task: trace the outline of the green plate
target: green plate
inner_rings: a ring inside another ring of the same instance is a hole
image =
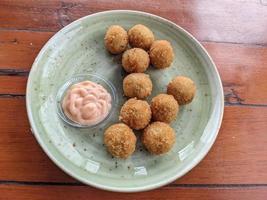
[[[27,112],[34,135],[45,152],[60,168],[73,177],[86,184],[107,190],[125,192],[133,192],[153,189],[169,183],[182,176],[200,162],[210,149],[216,138],[222,120],[224,105],[223,91],[220,78],[214,63],[206,51],[196,39],[183,29],[168,20],[146,13],[134,11],[107,11],[84,17],[72,23],[65,27],[52,37],[42,49],[33,64],[29,77],[27,87]],[[197,93],[192,103],[181,107],[178,119],[171,124],[176,131],[176,143],[170,152],[161,156],[152,156],[144,149],[138,140],[137,148],[134,154],[126,160],[121,160],[113,158],[108,154],[103,143],[103,133],[106,127],[118,121],[118,115],[120,107],[125,100],[122,95],[122,80],[125,75],[120,64],[121,56],[111,56],[104,48],[103,39],[108,26],[118,24],[127,29],[136,24],[143,24],[149,27],[154,33],[156,38],[169,40],[173,46],[175,53],[175,59],[170,68],[163,70],[156,70],[150,67],[148,71],[153,81],[153,92],[148,101],[157,94],[166,92],[166,86],[171,79],[178,75],[187,76],[194,80],[197,86]],[[77,128],[67,125],[58,114],[56,97],[59,89],[69,80],[79,74],[96,74],[100,75],[113,84],[117,90],[118,102],[112,115],[104,126],[93,128]]]

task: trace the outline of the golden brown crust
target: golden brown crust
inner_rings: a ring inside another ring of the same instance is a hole
[[[196,91],[196,87],[195,84],[190,78],[182,76],[177,76],[168,84],[167,89],[167,93],[174,96],[174,97],[178,102],[179,105],[182,105],[190,103],[193,99],[195,95]]]
[[[136,47],[141,48],[147,50],[149,49],[154,40],[154,35],[152,31],[147,27],[141,24],[138,24],[134,26],[128,31],[129,42],[132,47]]]
[[[126,50],[128,43],[128,37],[127,33],[122,27],[117,25],[114,25],[109,27],[104,38],[104,42],[106,47],[109,52],[113,54],[117,54],[121,53]]]
[[[153,120],[162,122],[169,123],[175,119],[179,110],[179,106],[177,102],[172,95],[164,94],[159,94],[152,99],[151,104],[151,108]]]
[[[122,123],[118,123],[111,126],[107,129],[106,130],[104,134],[104,142],[106,146],[108,151],[115,157],[122,158],[124,159],[128,157],[135,151],[136,141],[136,137],[132,130],[126,125]]]
[[[161,122],[155,122],[151,124],[144,130],[144,132],[142,136],[142,142],[149,152],[156,155],[162,154],[168,152],[172,147],[175,142],[175,132],[168,124]]]
[[[122,65],[126,72],[130,73],[137,72],[141,72],[139,73],[146,71],[149,65],[149,61],[150,62],[148,53],[142,49],[138,48],[133,48],[124,52],[122,58]]]
[[[152,90],[152,82],[150,79],[149,75],[142,73],[133,73],[126,76],[123,81],[123,85],[124,95],[128,97],[135,97],[139,99],[143,99],[147,97],[151,94]]]
[[[157,68],[161,69],[166,68],[170,66],[174,59],[174,54],[173,49],[171,45],[168,41],[164,40],[158,40],[153,42],[149,52],[150,60],[152,65]]]
[[[132,98],[127,101],[124,104],[121,109],[119,119],[130,127],[134,129],[139,130],[145,128],[149,123],[151,119],[151,112],[149,104],[146,101],[142,100],[137,100],[136,98]]]

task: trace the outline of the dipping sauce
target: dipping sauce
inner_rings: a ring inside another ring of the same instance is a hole
[[[65,115],[71,120],[81,125],[91,126],[96,124],[102,121],[109,113],[111,109],[111,100],[112,102],[111,96],[104,87],[98,84],[91,81],[85,81],[72,85],[68,90],[63,100],[62,105],[63,110]]]

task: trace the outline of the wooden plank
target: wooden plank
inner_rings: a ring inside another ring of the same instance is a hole
[[[226,101],[231,103],[254,104],[263,104],[267,105],[267,89],[266,85],[267,67],[267,47],[261,46],[252,46],[236,44],[231,44],[208,42],[203,42],[204,45],[213,58],[220,72],[225,91]],[[0,31],[0,69],[29,70],[40,49],[53,34],[52,32],[36,32],[14,31]]]
[[[60,199],[69,200],[75,199],[86,200],[90,197],[90,199],[99,200],[115,200],[119,199],[124,200],[130,199],[134,200],[138,199],[139,200],[156,200],[160,199],[177,200],[197,200],[201,199],[210,200],[234,200],[238,199],[247,200],[261,200],[265,199],[267,195],[267,191],[266,187],[252,188],[247,188],[246,190],[242,188],[175,188],[169,187],[161,188],[157,190],[153,190],[148,192],[134,193],[117,193],[104,191],[85,186],[77,186],[73,187],[69,186],[22,186],[4,185],[0,185],[0,191],[1,195],[0,199],[9,199],[26,200],[30,199],[47,200],[56,200]]]
[[[267,128],[267,107],[262,108],[260,107],[226,107],[222,124],[217,140],[209,153],[201,163],[189,173],[181,179],[176,182],[179,183],[208,183],[212,184],[227,183],[231,183],[235,184],[242,183],[250,183],[267,184],[267,173],[266,169],[267,163],[267,136],[266,132]]]
[[[20,29],[33,30],[56,31],[73,21],[83,16],[97,12],[106,10],[119,9],[127,9],[138,10],[152,13],[164,17],[173,21],[179,25],[185,28],[196,36],[200,40],[238,43],[257,44],[267,44],[266,28],[267,24],[267,6],[258,0],[253,0],[249,1],[239,0],[234,1],[230,0],[221,1],[217,0],[212,1],[206,0],[199,1],[195,0],[190,1],[184,0],[168,0],[167,2],[159,0],[154,0],[152,4],[150,0],[143,0],[143,2],[127,0],[123,1],[101,0],[93,0],[89,1],[77,0],[74,2],[71,0],[40,1],[26,0],[13,1],[9,0],[2,0],[0,3],[0,27],[8,29]]]
[[[36,141],[30,130],[28,121],[26,113],[25,101],[24,99],[8,98],[0,98],[0,117],[1,121],[0,126],[0,172],[0,180],[32,180],[61,181],[74,181],[66,175],[52,163],[39,146]]]
[[[251,107],[231,106],[226,107],[223,124],[216,143],[207,156],[197,167],[181,179],[175,182],[181,184],[220,184],[237,184],[241,183],[248,184],[267,184],[267,173],[266,169],[267,163],[267,158],[266,154],[267,150],[267,136],[266,132],[267,128],[267,107]],[[55,166],[42,151],[30,131],[27,119],[24,99],[8,98],[0,98],[0,117],[1,121],[0,126],[0,180],[18,180],[37,181],[60,182],[73,182],[74,180],[70,178]]]
[[[14,29],[21,29],[25,30],[29,29],[36,30],[36,29],[41,30],[45,30],[49,29],[54,31],[60,28],[59,20],[58,19],[58,15],[56,11],[56,4],[60,5],[59,0],[55,1],[55,5],[51,0],[46,3],[42,3],[42,1],[24,0],[15,1],[9,0],[1,0],[0,5],[0,20],[1,28]]]
[[[0,69],[29,69],[40,50],[45,43],[54,33],[48,32],[36,32],[14,31],[4,31],[0,30]]]
[[[24,96],[26,89],[27,77],[21,76],[0,76],[0,94],[17,94],[21,95],[22,93]]]
[[[251,46],[235,44],[211,43],[203,43],[214,60],[218,68],[223,83],[225,96],[226,96],[226,102],[234,103],[251,104],[267,104],[267,79],[266,81],[267,73],[267,47],[257,46]]]

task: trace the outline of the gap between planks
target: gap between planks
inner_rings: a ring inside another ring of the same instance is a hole
[[[166,187],[186,188],[250,188],[267,187],[267,184],[174,184],[176,183],[165,186]],[[26,181],[22,181],[4,180],[0,180],[0,185],[17,185],[36,186],[86,186],[85,184],[78,182],[42,182]]]
[[[0,69],[0,76],[28,76],[29,74],[29,70],[25,70],[11,69]]]

